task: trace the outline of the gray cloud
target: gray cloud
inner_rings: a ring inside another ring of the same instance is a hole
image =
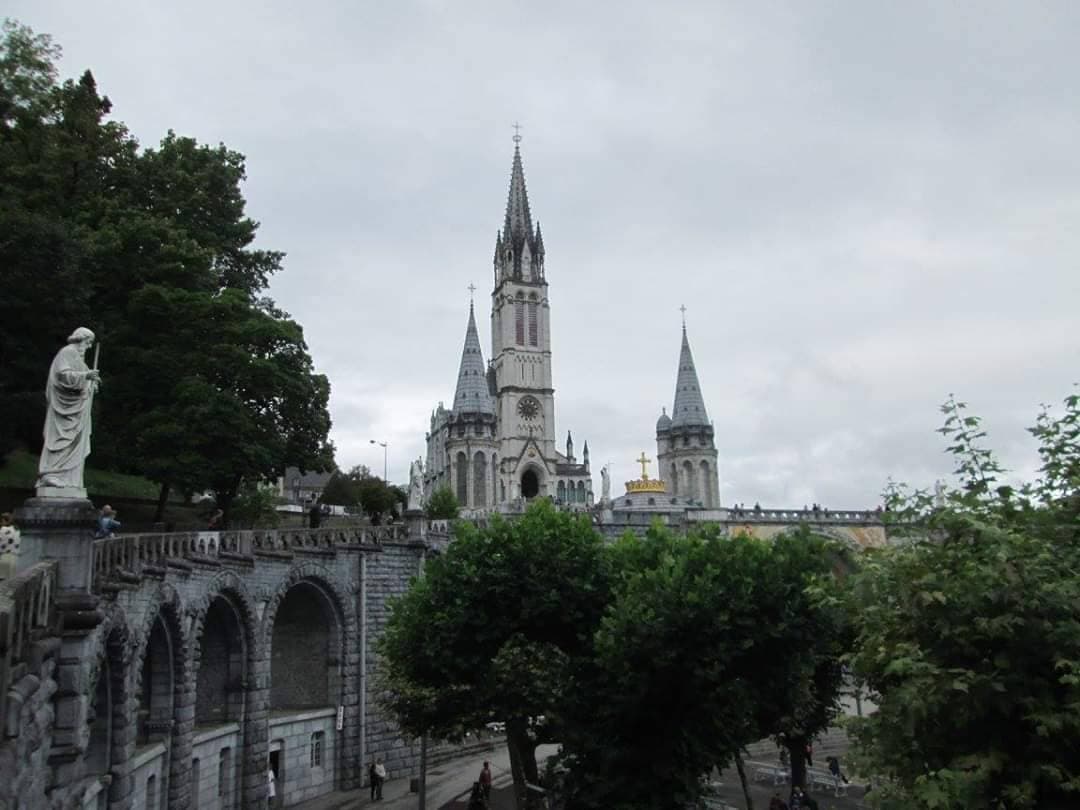
[[[951,390],[983,415],[1006,465],[1026,475],[1037,463],[1025,431],[1041,402],[1061,400],[1077,377],[1080,232],[1080,123],[1075,102],[1080,63],[1080,9],[1068,2],[1031,4],[699,3],[544,4],[543,9],[504,3],[253,3],[117,3],[100,7],[12,0],[8,12],[64,45],[66,75],[91,66],[120,118],[148,145],[171,128],[209,142],[223,141],[248,155],[248,211],[262,222],[260,243],[290,254],[271,292],[304,326],[317,366],[330,376],[339,462],[382,467],[371,437],[390,441],[390,477],[404,479],[409,459],[420,454],[430,409],[452,398],[468,307],[467,285],[474,282],[485,349],[493,241],[506,199],[512,120],[525,124],[523,154],[534,214],[543,222],[551,296],[558,427],[589,443],[594,463],[612,461],[616,482],[636,475],[634,455],[655,452],[654,420],[673,397],[681,304],[686,303],[691,341],[719,444],[723,500],[790,506],[817,500],[838,507],[873,505],[888,475],[925,484],[952,469],[936,434],[938,405]]]

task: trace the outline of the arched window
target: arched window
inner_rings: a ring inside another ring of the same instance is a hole
[[[525,303],[522,299],[515,301],[515,341],[517,345],[525,345]]]
[[[577,502],[583,504],[586,502],[585,481],[578,481],[576,489],[577,489]]]
[[[688,459],[683,463],[683,470],[684,496],[690,499],[698,499],[698,492],[694,466]]]
[[[534,301],[528,302],[528,319],[529,345],[534,347],[538,345],[539,339],[538,316],[538,304]]]
[[[713,490],[710,469],[708,462],[703,460],[700,464],[701,479],[701,499],[706,507],[711,507],[714,505],[712,495]]]
[[[674,496],[679,496],[679,483],[678,468],[673,462],[670,468],[670,481],[671,491]]]
[[[557,484],[557,500],[561,503],[567,503],[566,481],[559,480]]]
[[[478,451],[474,457],[474,473],[473,477],[474,487],[474,492],[473,507],[486,507],[486,501],[487,468],[486,459],[483,453]]]
[[[456,494],[458,502],[461,507],[466,507],[468,502],[468,487],[467,472],[468,462],[464,451],[457,454],[455,469],[456,485]]]
[[[498,492],[498,466],[497,455],[493,454],[491,461],[491,467],[492,477],[491,481],[492,487],[492,496],[494,501]],[[499,499],[501,502],[502,498]]]

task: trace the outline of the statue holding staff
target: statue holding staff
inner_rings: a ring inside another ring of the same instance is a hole
[[[95,340],[94,332],[84,327],[79,327],[68,337],[66,345],[57,352],[50,367],[45,391],[47,404],[44,428],[44,442],[40,458],[37,485],[37,495],[43,497],[85,497],[84,478],[85,459],[90,454],[91,414],[93,397],[100,383],[96,350],[93,370],[86,365],[84,355]]]

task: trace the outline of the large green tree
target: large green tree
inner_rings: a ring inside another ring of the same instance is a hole
[[[421,578],[395,604],[379,646],[386,703],[405,731],[417,735],[428,733],[438,737],[457,737],[490,721],[505,721],[514,782],[520,807],[525,805],[525,783],[538,781],[535,748],[544,733],[556,734],[560,703],[570,685],[571,660],[586,653],[609,593],[603,541],[586,518],[558,512],[546,501],[539,501],[513,523],[496,517],[485,529],[462,523],[446,553],[429,561]],[[550,722],[540,726],[533,721],[543,714]]]
[[[313,373],[300,327],[264,296],[268,279],[281,268],[282,253],[254,248],[258,223],[246,215],[241,185],[246,176],[244,156],[221,145],[211,147],[169,132],[156,148],[142,150],[121,123],[109,119],[113,103],[99,92],[91,72],[59,84],[55,64],[60,52],[50,39],[7,21],[0,44],[0,264],[6,271],[0,314],[0,454],[18,444],[39,447],[43,410],[43,375],[53,354],[76,325],[87,325],[97,333],[102,350],[103,387],[95,399],[94,466],[147,475],[161,484],[161,507],[173,486],[185,490],[214,489],[227,506],[243,478],[275,477],[287,463],[306,469],[326,469],[331,462],[326,378]]]
[[[1080,804],[1080,552],[1077,545],[1077,497],[1080,491],[1078,398],[1068,397],[1063,417],[1044,411],[1033,429],[1043,463],[1039,480],[1017,488],[1004,483],[1000,465],[982,443],[985,435],[979,420],[951,397],[943,408],[946,418],[942,431],[957,462],[958,487],[935,494],[894,489],[890,510],[900,521],[894,532],[910,534],[906,544],[870,556],[856,579],[857,650],[853,662],[856,673],[873,691],[878,710],[855,724],[863,771],[880,775],[882,808],[1066,808]]]
[[[685,537],[654,525],[643,540],[626,536],[613,548],[613,595],[595,638],[594,657],[579,667],[564,745],[569,806],[585,808],[617,807],[668,808],[694,802],[700,794],[700,778],[715,766],[727,766],[747,744],[766,736],[779,735],[794,749],[827,726],[836,713],[842,656],[846,650],[847,620],[842,601],[832,591],[846,566],[844,550],[804,530],[768,542],[741,535],[729,538],[714,527],[693,530]]]

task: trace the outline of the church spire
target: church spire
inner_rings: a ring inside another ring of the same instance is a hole
[[[503,227],[501,233],[501,244],[497,239],[496,254],[496,263],[501,271],[500,278],[510,277],[532,281],[541,281],[543,270],[543,248],[539,230],[533,227],[519,144],[522,137],[518,134],[514,136],[515,144],[509,189]]]
[[[709,423],[692,354],[688,340],[685,322],[683,322],[682,339],[676,388],[671,425],[675,427],[687,425],[708,425]]]
[[[456,413],[470,412],[490,414],[494,415],[495,409],[489,390],[485,366],[475,320],[473,303],[470,301],[469,315],[456,392],[452,409]]]

